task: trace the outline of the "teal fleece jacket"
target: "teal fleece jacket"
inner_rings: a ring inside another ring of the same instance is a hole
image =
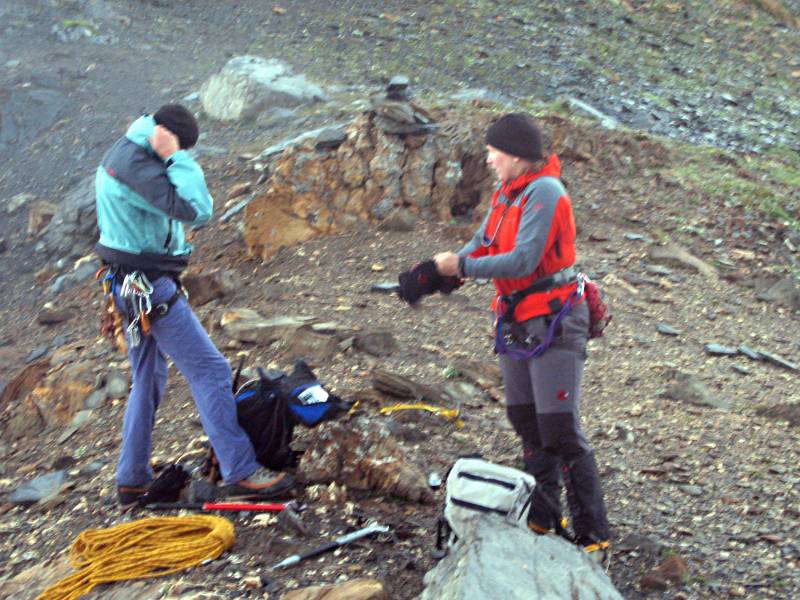
[[[96,250],[103,260],[136,268],[175,271],[185,267],[193,246],[185,241],[184,224],[200,224],[209,220],[213,212],[213,200],[207,188],[202,169],[185,150],[178,150],[164,162],[154,153],[148,141],[154,132],[155,124],[152,116],[146,115],[137,119],[105,155],[97,171],[95,181],[97,218],[100,235]]]

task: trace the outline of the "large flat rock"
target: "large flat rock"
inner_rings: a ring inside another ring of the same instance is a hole
[[[552,535],[540,536],[506,523],[502,518],[492,515],[476,518],[469,526],[464,535],[451,549],[446,557],[424,576],[425,588],[417,600],[485,600],[491,598],[508,600],[622,600],[623,596],[615,588],[605,571],[580,549],[560,538]]]

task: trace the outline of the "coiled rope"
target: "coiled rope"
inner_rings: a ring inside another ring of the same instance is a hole
[[[235,539],[234,526],[229,520],[214,516],[200,516],[146,518],[105,529],[90,529],[82,532],[75,540],[70,550],[70,563],[79,571],[63,579],[46,589],[36,600],[74,600],[87,593],[99,584],[125,580],[162,576],[180,571],[209,559],[214,559],[233,546]]]

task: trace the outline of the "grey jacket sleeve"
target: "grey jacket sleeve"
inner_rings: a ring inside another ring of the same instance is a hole
[[[524,206],[514,248],[509,252],[492,256],[464,259],[463,264],[464,274],[469,277],[490,278],[514,278],[528,276],[539,266],[552,224],[557,203],[562,194],[557,185],[551,185],[544,182],[534,188]]]

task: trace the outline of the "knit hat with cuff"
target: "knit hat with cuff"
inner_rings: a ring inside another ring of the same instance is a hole
[[[534,122],[526,115],[521,113],[511,113],[505,115],[492,124],[489,128],[486,135],[486,144],[510,155],[534,162],[543,159],[541,132]]]
[[[153,116],[156,124],[161,125],[170,131],[178,138],[181,149],[187,149],[191,148],[196,144],[199,134],[199,129],[197,121],[191,111],[179,104],[169,104],[161,107]]]

